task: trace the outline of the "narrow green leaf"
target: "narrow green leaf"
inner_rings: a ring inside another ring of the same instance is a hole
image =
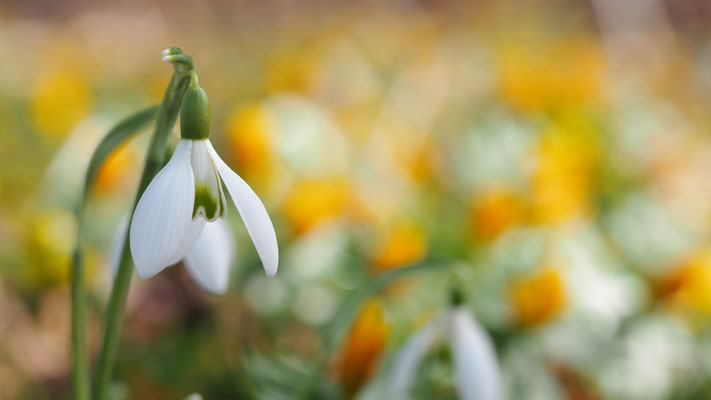
[[[99,143],[92,156],[87,169],[80,206],[82,208],[89,191],[98,173],[100,167],[109,155],[119,146],[155,119],[158,112],[158,106],[151,106],[119,122],[114,128],[109,131]]]

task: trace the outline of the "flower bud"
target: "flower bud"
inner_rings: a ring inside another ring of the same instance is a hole
[[[181,138],[191,140],[203,140],[209,138],[210,128],[210,106],[208,98],[205,91],[194,82],[185,94],[183,99],[180,116]]]

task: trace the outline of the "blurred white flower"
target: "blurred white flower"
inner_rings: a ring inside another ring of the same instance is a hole
[[[472,317],[464,308],[457,307],[437,317],[423,328],[414,334],[407,342],[396,358],[388,383],[391,396],[396,399],[406,399],[410,398],[408,394],[416,375],[416,370],[429,349],[441,336],[445,335],[449,341],[452,349],[455,384],[460,400],[496,400],[500,398],[500,370],[494,347],[487,333]]]
[[[694,372],[699,370],[699,353],[693,333],[666,316],[644,316],[629,323],[625,332],[610,345],[614,352],[602,354],[601,362],[597,368],[597,379],[606,398],[638,400],[659,400],[672,398],[678,388],[688,387],[695,381],[702,378]]]

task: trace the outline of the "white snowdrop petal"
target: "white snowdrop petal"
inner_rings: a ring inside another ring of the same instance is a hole
[[[175,262],[176,257],[186,253],[192,245],[192,240],[200,234],[192,232],[195,228],[192,219],[192,213],[195,191],[193,174],[190,162],[191,141],[181,140],[178,144],[174,154],[166,166],[156,175],[143,194],[135,210],[130,227],[130,245],[133,258],[140,279],[149,278]]]
[[[274,228],[264,206],[259,198],[246,182],[225,163],[217,154],[208,139],[206,143],[211,156],[224,183],[235,205],[245,224],[247,230],[255,245],[257,251],[261,259],[267,275],[271,277],[276,274],[278,266],[278,245]]]
[[[235,254],[235,240],[228,223],[223,219],[219,219],[214,222],[207,223],[193,246],[187,254],[184,260],[187,269],[199,285],[212,294],[217,295],[224,294],[227,290],[229,278],[229,269],[233,262]]]
[[[444,329],[441,318],[438,317],[423,327],[409,338],[396,358],[391,373],[388,386],[391,397],[396,400],[402,400],[411,398],[408,394],[410,388],[414,380],[418,366],[434,342],[442,333]]]
[[[500,371],[495,351],[491,340],[486,332],[472,317],[466,309],[458,308],[452,311],[450,332],[451,336],[454,368],[455,383],[459,394],[459,398],[463,400],[500,400]]]
[[[197,217],[191,221],[183,236],[179,245],[179,249],[168,263],[167,266],[173,265],[183,260],[199,238],[207,222],[201,217]]]
[[[112,278],[115,278],[120,261],[122,249],[121,245],[128,229],[128,217],[126,214],[121,220],[112,240],[108,253],[108,258],[110,270],[112,274]],[[190,249],[189,243],[194,243],[201,234],[205,223],[204,218],[197,218],[191,222],[180,244],[181,251],[177,252],[173,258],[165,265],[168,266],[175,264],[183,259]]]

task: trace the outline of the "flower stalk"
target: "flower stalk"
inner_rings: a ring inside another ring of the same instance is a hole
[[[90,188],[95,180],[101,165],[111,153],[123,142],[155,119],[159,107],[153,106],[141,111],[123,120],[108,132],[100,142],[92,155],[85,177],[83,190],[78,204],[74,211],[77,223],[75,248],[72,255],[71,282],[72,316],[71,320],[72,330],[71,336],[72,346],[71,398],[75,400],[87,400],[90,392],[89,365],[86,335],[85,316],[86,301],[82,245],[83,233],[83,212]]]
[[[162,55],[164,61],[172,63],[174,67],[174,73],[168,86],[158,112],[157,122],[154,128],[138,189],[133,205],[132,212],[134,211],[144,191],[162,166],[169,138],[178,117],[184,95],[188,88],[191,81],[191,73],[193,69],[193,60],[178,48],[172,47],[163,51]],[[94,400],[107,400],[108,393],[116,357],[121,322],[132,275],[131,254],[128,244],[129,237],[128,230],[122,245],[120,261],[105,314],[104,334],[97,367],[94,395]]]

